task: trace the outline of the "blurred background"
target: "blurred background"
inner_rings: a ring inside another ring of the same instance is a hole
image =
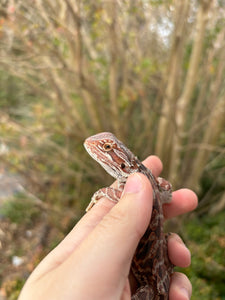
[[[224,257],[225,249],[225,52],[225,0],[135,0],[98,0],[94,1],[50,0],[0,0],[0,287],[0,299],[16,300],[27,277],[38,263],[65,235],[80,218],[94,191],[111,183],[112,179],[88,156],[83,147],[83,142],[86,137],[101,131],[111,131],[128,146],[141,160],[150,154],[157,154],[164,163],[163,176],[171,181],[174,188],[189,187],[198,194],[200,202],[195,212],[168,222],[168,229],[179,233],[192,252],[192,265],[183,271],[189,276],[193,286],[193,299],[225,299]]]

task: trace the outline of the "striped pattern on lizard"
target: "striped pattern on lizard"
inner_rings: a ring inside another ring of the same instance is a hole
[[[145,167],[137,157],[120,141],[111,133],[107,132],[102,132],[86,139],[84,143],[85,148],[90,155],[94,159],[112,176],[117,179],[117,189],[110,187],[102,188],[93,195],[91,201],[86,210],[87,211],[102,197],[106,197],[112,201],[118,202],[121,196],[124,186],[129,175],[135,172],[139,172],[145,175],[151,183],[153,190],[153,203],[152,216],[148,227],[145,233],[139,243],[132,261],[131,271],[137,283],[137,289],[131,299],[134,300],[164,300],[168,299],[170,281],[170,277],[173,271],[173,266],[168,257],[167,248],[167,235],[163,233],[163,222],[164,220],[162,207],[163,203],[168,203],[171,201],[172,189],[171,184],[163,178],[156,178],[149,169]]]

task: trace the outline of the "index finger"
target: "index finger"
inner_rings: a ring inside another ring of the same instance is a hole
[[[168,219],[194,210],[197,206],[198,204],[198,200],[197,196],[192,190],[188,189],[179,189],[181,190],[174,191],[172,194],[172,200],[170,203],[166,204],[163,205],[163,209],[165,218]],[[145,160],[144,159],[143,163],[147,168],[151,169],[152,173],[156,176],[157,176],[161,173],[162,169],[162,164],[160,160],[157,156],[150,156]]]
[[[173,192],[172,196],[172,200],[171,203],[165,204],[163,206],[164,215],[166,219],[169,219],[176,216],[189,212],[193,210],[197,207],[198,203],[198,199],[196,194],[191,190],[187,189],[180,189],[178,190]]]

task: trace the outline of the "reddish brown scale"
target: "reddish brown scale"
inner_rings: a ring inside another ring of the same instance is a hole
[[[167,248],[167,237],[163,232],[163,215],[162,204],[170,202],[172,190],[170,183],[161,178],[156,179],[150,170],[146,168],[128,148],[111,133],[105,132],[90,137],[85,141],[84,145],[88,153],[111,175],[118,180],[118,189],[108,187],[101,189],[94,194],[87,210],[89,210],[100,198],[104,196],[115,202],[119,201],[127,178],[132,173],[139,172],[145,175],[151,183],[153,190],[153,203],[152,216],[148,227],[144,235],[141,239],[139,243],[132,261],[131,271],[137,283],[137,288],[135,292],[132,296],[132,300],[164,300],[168,299],[170,279],[173,270],[173,266],[168,257]]]

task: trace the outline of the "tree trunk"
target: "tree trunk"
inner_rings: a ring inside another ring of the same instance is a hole
[[[179,186],[178,180],[180,175],[181,155],[183,143],[183,139],[185,135],[187,115],[192,95],[195,87],[196,81],[198,74],[198,68],[201,60],[201,56],[203,48],[204,39],[207,21],[208,19],[208,12],[210,8],[211,0],[206,3],[201,2],[198,11],[197,17],[196,32],[189,67],[186,78],[183,91],[177,102],[176,119],[176,131],[173,136],[173,142],[171,158],[170,165],[170,173],[169,177],[171,181]]]
[[[173,36],[173,43],[170,55],[168,69],[166,76],[166,80],[168,80],[166,87],[165,94],[162,105],[162,109],[158,127],[158,131],[156,145],[156,154],[163,160],[165,169],[168,169],[168,159],[171,148],[172,137],[174,130],[174,124],[175,108],[177,99],[177,95],[179,87],[179,82],[178,78],[180,78],[184,47],[185,39],[186,20],[188,15],[189,5],[189,0],[187,0],[180,2],[178,0],[177,4],[175,20],[175,30]]]

